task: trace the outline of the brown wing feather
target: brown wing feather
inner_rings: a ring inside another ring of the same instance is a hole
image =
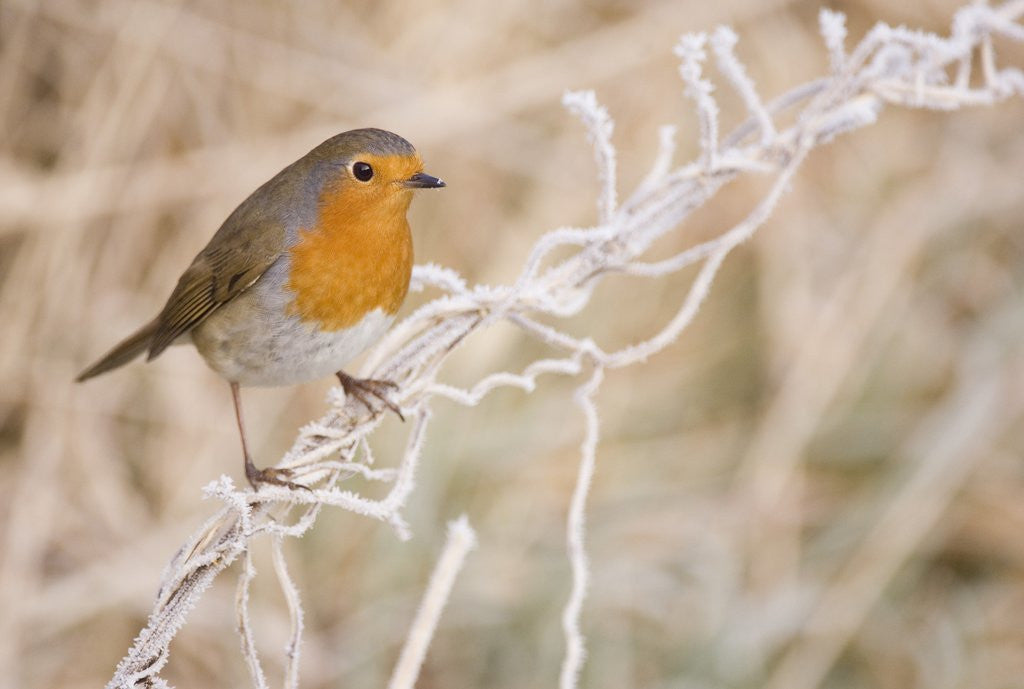
[[[233,212],[179,280],[177,285],[157,319],[158,326],[150,345],[147,358],[151,360],[182,335],[192,330],[219,307],[237,296],[254,283],[286,249],[286,231],[274,207],[274,202],[287,203],[291,200],[291,165],[254,193]]]
[[[159,326],[150,344],[147,360],[151,360],[182,335],[192,330],[219,307],[237,296],[254,283],[284,251],[284,228],[263,226],[224,236],[218,233],[182,276],[157,319]],[[256,235],[261,241],[256,241],[245,235]]]
[[[151,360],[182,335],[192,330],[219,307],[236,297],[255,282],[286,249],[287,236],[283,218],[291,216],[293,221],[299,208],[305,203],[316,209],[317,197],[308,193],[305,183],[309,176],[309,166],[315,164],[308,155],[283,170],[253,193],[232,213],[182,276],[157,320],[159,325],[150,345],[147,358]]]

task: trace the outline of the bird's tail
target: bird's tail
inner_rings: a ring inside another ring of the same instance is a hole
[[[126,364],[147,350],[159,325],[158,320],[155,319],[118,344],[99,360],[76,377],[76,382],[80,382]]]

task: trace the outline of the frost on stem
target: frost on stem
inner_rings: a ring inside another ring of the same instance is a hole
[[[769,146],[777,135],[771,117],[757,93],[754,84],[733,51],[739,38],[731,28],[722,26],[715,30],[711,42],[719,68],[728,79],[742,98],[750,114],[756,121],[761,131],[760,145]]]
[[[717,165],[718,147],[718,105],[712,95],[714,88],[712,83],[702,77],[703,64],[706,59],[705,45],[707,41],[707,34],[684,34],[673,51],[681,61],[679,71],[686,87],[686,95],[695,101],[700,129],[700,145],[703,153],[702,164],[707,171],[713,170]]]
[[[272,545],[273,565],[288,607],[291,629],[285,655],[285,680],[284,685],[286,689],[299,689],[299,665],[301,638],[303,629],[303,614],[298,589],[288,571],[283,550],[283,536],[279,535],[273,538]]]
[[[598,103],[593,91],[571,91],[564,94],[562,100],[563,105],[581,119],[587,128],[588,137],[593,147],[601,186],[601,191],[598,202],[599,220],[602,224],[610,222],[616,206],[616,156],[611,140],[614,124],[606,109]]]
[[[235,605],[237,618],[236,622],[241,644],[242,653],[253,684],[258,689],[266,689],[268,685],[256,649],[249,617],[249,595],[251,582],[256,577],[256,571],[251,559],[251,552],[247,549],[244,554],[242,569],[237,587]]]
[[[575,686],[585,657],[584,639],[580,629],[580,615],[589,580],[589,566],[584,544],[586,500],[595,470],[596,452],[600,434],[599,420],[596,405],[593,398],[604,377],[604,368],[597,367],[587,382],[577,389],[574,399],[583,412],[585,424],[584,437],[581,444],[581,456],[576,483],[571,499],[567,522],[567,544],[572,576],[572,584],[569,598],[563,610],[562,625],[566,641],[566,651],[561,670],[559,685],[560,689],[570,689]]]
[[[644,181],[618,207],[612,119],[590,91],[569,93],[563,101],[586,125],[601,181],[597,222],[593,227],[556,229],[540,236],[513,285],[469,285],[455,270],[431,264],[415,268],[414,289],[436,288],[443,293],[394,327],[371,354],[363,373],[399,382],[396,400],[413,416],[404,453],[390,466],[377,469],[367,441],[382,419],[335,391],[328,396],[328,412],[305,427],[277,467],[289,467],[310,492],[265,485],[257,494],[222,477],[205,488],[206,496],[225,503],[181,548],[165,570],[153,612],[107,687],[167,686],[158,674],[168,660],[170,644],[204,590],[237,558],[244,558],[238,586],[238,631],[254,687],[266,686],[248,619],[248,590],[254,575],[248,555],[251,542],[263,533],[272,539],[274,566],[290,611],[291,632],[284,662],[286,687],[298,686],[302,614],[298,589],[288,574],[282,542],[312,529],[322,507],[336,507],[390,524],[402,539],[412,535],[403,515],[430,424],[430,407],[440,398],[471,408],[499,387],[516,387],[532,393],[547,374],[577,377],[592,371],[575,396],[585,422],[576,484],[567,507],[567,547],[573,581],[561,619],[567,647],[560,677],[561,689],[576,687],[584,659],[584,639],[580,620],[588,579],[585,533],[587,491],[595,471],[600,429],[594,398],[606,369],[636,364],[670,346],[696,317],[729,253],[763,226],[808,154],[817,146],[875,121],[887,105],[942,110],[993,103],[1024,93],[1024,75],[1019,68],[999,66],[992,37],[1024,44],[1024,0],[1014,0],[996,7],[972,4],[957,11],[949,37],[879,24],[847,53],[844,16],[827,10],[819,16],[829,67],[828,75],[800,85],[764,104],[735,52],[736,36],[730,29],[718,29],[709,41],[726,83],[742,98],[750,117],[721,140],[713,85],[703,74],[707,34],[687,34],[676,47],[686,94],[693,100],[699,123],[700,159],[673,167],[675,127],[662,128],[658,155]],[[695,281],[680,295],[677,313],[629,346],[609,352],[587,335],[567,332],[564,320],[591,305],[593,285],[610,272],[657,280],[699,263]],[[470,335],[502,321],[541,343],[544,353],[520,372],[495,371],[465,389],[437,380],[443,363]],[[667,259],[651,262],[647,250],[736,177],[753,173],[772,177],[766,193],[741,222]],[[472,542],[467,528],[456,524],[410,633],[391,686],[412,686],[461,561]],[[344,479],[356,473],[388,487],[383,497],[366,496],[341,488]],[[782,111],[797,110],[791,124],[782,129],[775,117]],[[981,85],[970,86],[972,69],[982,73]]]
[[[387,689],[412,689],[415,683],[441,614],[447,602],[456,578],[464,563],[466,556],[476,545],[476,536],[466,516],[462,515],[456,520],[449,522],[447,540],[441,556],[434,570],[389,683]]]
[[[846,58],[844,46],[847,34],[846,18],[844,14],[823,7],[819,14],[819,28],[829,54],[831,72],[835,75],[840,74],[844,69]]]

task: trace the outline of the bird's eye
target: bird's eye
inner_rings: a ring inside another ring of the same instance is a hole
[[[361,161],[353,164],[352,169],[353,174],[357,180],[365,182],[369,181],[373,176],[374,172],[372,167],[367,163]]]

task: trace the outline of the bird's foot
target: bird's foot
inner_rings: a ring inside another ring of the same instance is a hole
[[[359,401],[373,413],[374,407],[368,397],[373,396],[399,417],[404,423],[405,419],[400,409],[389,397],[389,392],[399,389],[398,385],[392,381],[373,379],[357,379],[340,371],[336,374],[347,396],[353,397]]]
[[[261,484],[269,484],[283,486],[291,489],[312,491],[312,489],[308,486],[287,480],[294,475],[294,470],[286,468],[277,468],[269,467],[262,469],[257,469],[251,461],[247,461],[245,467],[246,478],[252,486],[254,490],[258,491]]]

